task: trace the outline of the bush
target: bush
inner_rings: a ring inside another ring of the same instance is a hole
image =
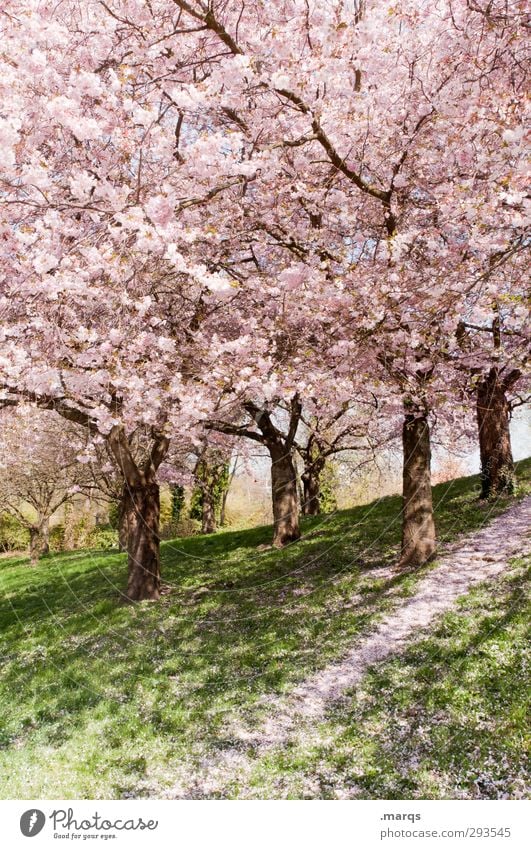
[[[329,513],[334,512],[338,509],[337,496],[339,481],[336,467],[333,462],[328,461],[321,475],[320,504],[322,513]]]
[[[110,527],[117,530],[119,525],[119,502],[114,501],[109,504],[108,511],[108,519]]]
[[[173,523],[178,523],[182,516],[183,510],[185,503],[185,491],[183,486],[177,484],[173,484],[170,486],[171,502],[171,517]]]
[[[118,535],[117,530],[108,525],[106,526],[97,526],[88,534],[86,547],[92,549],[107,549],[118,548]]]
[[[50,551],[61,552],[65,550],[65,528],[63,524],[59,524],[50,528],[49,535],[49,541]]]
[[[160,528],[165,527],[172,522],[172,499],[170,491],[165,487],[161,489],[160,496]]]
[[[29,545],[29,531],[14,517],[7,513],[2,513],[0,516],[0,551],[4,552],[18,550],[25,550]]]
[[[116,529],[108,525],[91,527],[85,518],[83,518],[71,526],[68,539],[66,539],[65,528],[62,524],[56,525],[50,529],[49,540],[50,550],[56,552],[62,552],[66,550],[89,549],[109,549],[118,547],[118,535]]]
[[[94,529],[94,523],[92,517],[87,516],[83,516],[72,524],[70,530],[68,544],[69,548],[76,549],[90,548],[89,542],[90,536]]]
[[[200,522],[191,518],[184,516],[176,522],[171,521],[161,525],[160,538],[166,540],[173,539],[179,537],[188,537],[201,533],[201,527]]]

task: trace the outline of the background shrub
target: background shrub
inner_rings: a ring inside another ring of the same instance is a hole
[[[29,544],[29,533],[16,518],[5,512],[0,515],[0,551],[4,552],[8,551],[25,550]]]

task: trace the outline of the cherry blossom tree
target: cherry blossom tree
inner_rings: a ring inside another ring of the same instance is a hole
[[[261,405],[252,400],[246,400],[243,404],[242,414],[248,419],[248,424],[233,423],[221,420],[211,420],[208,424],[209,428],[224,433],[258,442],[266,448],[271,460],[271,485],[274,526],[273,545],[279,548],[300,538],[297,474],[294,456],[295,440],[302,410],[298,396],[294,395],[289,402],[288,426],[284,429],[274,422],[273,411],[268,403]]]
[[[192,496],[190,517],[201,520],[201,532],[207,534],[217,531],[218,521],[221,522],[221,511],[230,483],[229,470],[233,446],[232,441],[227,439],[220,435],[207,432],[202,444],[194,450],[193,475],[195,487]]]
[[[490,311],[484,310],[481,316],[469,316],[459,323],[457,331],[460,353],[455,362],[455,367],[464,375],[466,393],[476,399],[476,410],[481,468],[481,499],[514,491],[514,470],[509,423],[512,412],[516,407],[529,402],[529,380],[528,376],[529,346],[525,327],[521,322],[527,318],[526,311],[521,305],[524,295],[519,286],[510,291],[506,285],[500,287],[498,297]]]
[[[132,601],[159,597],[160,571],[158,543],[159,491],[157,472],[167,453],[170,436],[203,415],[190,396],[190,363],[201,351],[193,335],[216,305],[217,292],[230,288],[227,280],[177,251],[175,237],[187,245],[201,202],[193,176],[178,168],[178,144],[174,126],[162,125],[164,105],[159,91],[151,102],[149,75],[139,57],[130,68],[123,65],[128,54],[119,26],[109,27],[109,15],[98,2],[83,8],[67,3],[59,8],[47,3],[20,15],[20,3],[10,2],[3,9],[2,95],[5,108],[1,126],[4,154],[1,197],[5,260],[2,271],[3,312],[6,318],[2,332],[2,382],[4,398],[28,400],[87,429],[94,438],[104,437],[124,479],[125,512],[129,515],[129,578],[127,594]],[[139,462],[130,445],[138,427],[148,428],[151,444]],[[190,209],[190,218],[185,226],[179,215]],[[171,187],[171,172],[182,185]]]
[[[304,408],[301,418],[302,425],[296,438],[296,449],[303,462],[301,478],[303,490],[302,505],[302,515],[318,515],[321,511],[321,477],[328,462],[344,452],[357,452],[363,458],[362,462],[386,441],[385,428],[381,418],[386,415],[381,411],[377,395],[373,392],[369,400],[364,401],[358,396],[356,401],[345,401],[337,407],[333,398],[322,399],[317,403],[315,398],[309,410]],[[348,394],[356,396],[356,390],[353,386]],[[365,386],[365,395],[369,394]]]
[[[88,481],[85,467],[77,458],[77,451],[72,431],[58,416],[48,413],[43,413],[31,406],[22,406],[9,410],[4,410],[1,416],[0,463],[0,509],[11,514],[30,532],[30,556],[32,565],[36,565],[41,555],[48,553],[50,520],[59,507],[74,498]]]

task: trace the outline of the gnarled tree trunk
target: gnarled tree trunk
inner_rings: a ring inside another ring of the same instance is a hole
[[[126,484],[124,488],[124,512],[127,531],[128,574],[127,598],[138,601],[149,599],[154,600],[160,598],[160,562],[159,541],[160,497],[158,484],[153,482],[144,485],[130,486]]]
[[[36,524],[29,527],[30,536],[30,560],[32,565],[36,565],[42,555],[49,554],[49,517],[45,517]]]
[[[436,550],[436,536],[433,512],[431,484],[431,452],[429,423],[425,411],[417,414],[409,413],[405,416],[402,435],[403,445],[403,496],[402,519],[402,541],[400,567],[422,565],[432,557]]]
[[[514,469],[509,426],[509,405],[506,393],[506,385],[496,368],[492,368],[486,376],[479,382],[477,390],[477,416],[481,469],[481,498],[485,499],[503,493],[512,493],[514,489]]]
[[[157,470],[167,453],[169,442],[168,438],[161,433],[154,434],[152,449],[149,458],[141,468],[131,453],[131,449],[123,427],[115,425],[109,433],[109,446],[124,476],[124,485],[121,509],[121,524],[126,524],[127,532],[128,573],[127,598],[132,601],[155,600],[160,599],[160,539],[159,534],[160,512],[160,493],[156,477]]]
[[[274,524],[272,544],[277,548],[300,538],[299,520],[298,515],[299,506],[297,474],[293,456],[294,443],[302,412],[302,406],[297,392],[290,401],[290,414],[288,431],[286,435],[272,422],[270,409],[260,407],[252,401],[246,401],[243,406],[258,428],[258,431],[252,431],[243,426],[235,425],[223,421],[209,422],[208,427],[214,430],[251,439],[267,447],[271,458],[272,501]]]
[[[272,462],[271,469],[272,491],[272,499],[274,526],[273,546],[281,547],[300,538],[298,510],[297,476],[294,461],[291,452],[286,452],[284,445],[277,443],[269,443],[268,448]]]

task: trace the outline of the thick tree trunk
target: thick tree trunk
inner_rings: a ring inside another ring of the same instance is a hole
[[[215,506],[213,494],[206,485],[202,493],[202,533],[207,534],[214,533],[216,530]]]
[[[42,555],[49,554],[49,518],[44,518],[36,525],[30,526],[30,560],[32,565],[36,565]]]
[[[485,499],[503,493],[512,493],[514,489],[514,469],[509,426],[509,405],[507,400],[505,387],[499,376],[497,369],[493,368],[478,385],[477,394],[477,416],[481,469],[481,498]]]
[[[302,476],[303,490],[302,515],[318,515],[321,513],[320,488],[320,475],[321,469],[313,466],[304,470]]]
[[[38,562],[40,555],[40,540],[39,531],[37,526],[32,526],[29,528],[30,538],[30,561],[32,566],[35,566]]]
[[[156,479],[157,470],[167,454],[169,446],[169,438],[161,432],[154,432],[149,457],[141,469],[132,454],[130,442],[122,425],[114,425],[108,436],[108,445],[123,475],[124,481],[122,514],[122,522],[127,521],[128,582],[127,596],[131,601],[154,600],[160,599],[160,538],[159,534],[160,514],[160,491]]]
[[[126,485],[124,489],[124,504],[123,508],[127,530],[128,576],[127,598],[134,601],[155,600],[160,599],[160,560],[159,541],[160,496],[158,483],[152,483],[134,487]]]
[[[272,444],[268,446],[272,462],[271,470],[272,488],[272,499],[274,523],[274,529],[273,546],[281,547],[300,538],[298,507],[297,478],[295,466],[291,453],[286,451],[284,446],[280,444]]]
[[[432,557],[436,549],[436,535],[433,514],[431,483],[431,455],[429,423],[425,414],[418,415],[406,414],[403,426],[403,494],[402,521],[402,544],[400,566],[416,566],[424,564]]]

